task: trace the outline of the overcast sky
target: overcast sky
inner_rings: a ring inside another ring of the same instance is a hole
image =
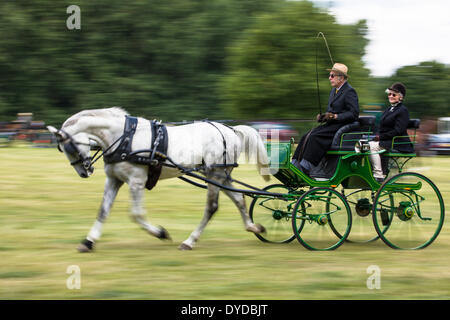
[[[377,76],[390,76],[397,68],[407,65],[413,65],[423,61],[436,60],[441,63],[450,64],[450,0],[331,0],[312,0],[321,6],[328,7],[330,13],[336,16],[338,23],[347,24],[356,22],[361,19],[366,19],[369,31],[367,36],[370,41],[366,49],[364,60],[372,75]]]

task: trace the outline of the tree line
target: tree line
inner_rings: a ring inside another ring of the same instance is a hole
[[[0,121],[12,120],[18,112],[34,112],[35,118],[59,126],[68,116],[84,109],[121,106],[134,115],[171,121],[205,119],[311,118],[321,108],[326,108],[329,86],[326,69],[332,65],[324,42],[316,39],[318,32],[325,33],[334,60],[347,64],[350,69],[350,83],[357,89],[361,103],[385,103],[384,88],[396,80],[404,82],[408,89],[407,105],[414,116],[448,114],[449,67],[436,61],[424,62],[416,66],[405,66],[388,78],[376,79],[371,76],[362,59],[367,45],[367,26],[365,20],[349,25],[339,25],[334,17],[307,1],[261,0],[135,0],[123,1],[115,0],[77,1],[81,17],[79,29],[68,29],[66,8],[71,5],[71,1],[42,0],[37,2],[23,0],[0,2]],[[320,90],[318,95],[316,77]]]

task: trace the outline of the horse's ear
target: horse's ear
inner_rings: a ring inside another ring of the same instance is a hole
[[[58,131],[59,130],[52,126],[47,126],[47,128],[52,134],[56,134]]]
[[[66,136],[63,131],[59,130],[52,126],[47,126],[47,129],[59,139],[63,140],[64,138],[65,140]]]
[[[101,149],[101,147],[95,140],[89,139],[89,142],[91,150],[97,150]]]

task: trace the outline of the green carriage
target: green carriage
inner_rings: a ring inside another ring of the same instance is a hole
[[[394,137],[391,151],[382,153],[383,165],[388,174],[384,182],[380,184],[373,177],[371,164],[369,158],[370,150],[355,151],[355,144],[370,140],[376,117],[366,116],[342,128],[336,133],[330,150],[318,166],[307,176],[290,162],[294,142],[267,143],[267,147],[272,173],[280,182],[263,188],[268,194],[255,195],[250,207],[250,214],[254,222],[263,224],[267,228],[267,233],[255,235],[262,241],[273,243],[287,243],[296,238],[304,247],[313,250],[329,250],[336,249],[346,241],[361,243],[371,242],[380,238],[389,246],[396,249],[420,249],[430,245],[437,237],[442,227],[444,219],[444,202],[439,190],[431,180],[421,174],[413,172],[404,172],[405,163],[417,155],[396,152],[395,148],[397,144]],[[420,120],[410,120],[409,128],[415,130],[420,126]]]

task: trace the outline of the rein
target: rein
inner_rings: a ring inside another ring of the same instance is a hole
[[[92,169],[93,164],[101,158],[118,142],[124,138],[125,134],[123,135],[114,142],[99,155],[98,155],[102,149],[98,149],[93,156],[86,157],[82,155],[77,145],[81,145],[90,146],[90,144],[75,141],[71,135],[64,131],[64,130],[60,129],[67,137],[66,139],[62,139],[57,142],[59,143],[63,143],[65,151],[72,155],[76,154],[78,155],[78,159],[69,163],[73,166],[82,162],[85,169],[88,170]],[[58,144],[58,149],[61,153],[62,151]]]
[[[103,149],[98,149],[95,154],[91,157],[91,166],[101,158],[116,144],[120,141],[124,139],[125,135],[124,133],[121,137],[120,137],[115,141],[99,155],[97,154]],[[112,153],[114,153],[113,151]],[[106,156],[108,156],[107,154]]]

